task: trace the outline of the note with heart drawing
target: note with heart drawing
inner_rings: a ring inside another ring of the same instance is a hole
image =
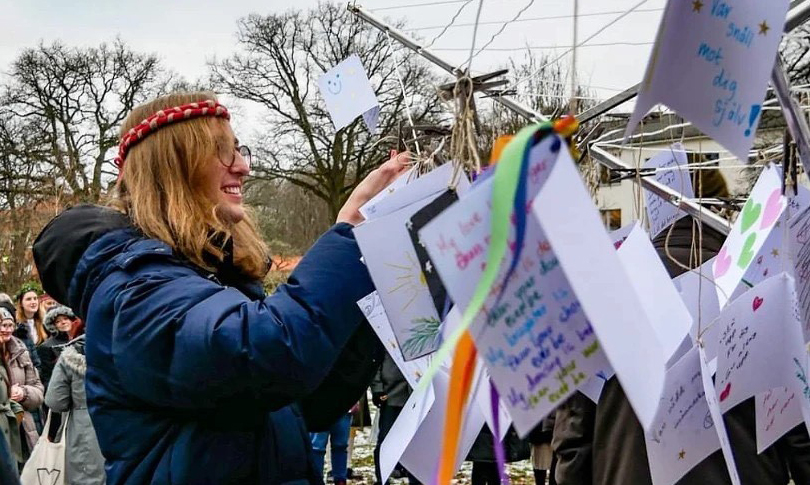
[[[781,175],[779,169],[769,166],[764,169],[715,260],[713,267],[714,278],[717,288],[720,307],[724,307],[754,259],[787,206],[787,201],[781,192]]]

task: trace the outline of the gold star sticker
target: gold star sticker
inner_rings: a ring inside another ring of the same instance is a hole
[[[762,35],[767,35],[767,34],[770,29],[770,28],[765,20],[763,22],[759,24],[759,34]]]
[[[778,249],[773,249],[771,253],[774,257],[778,257],[779,255],[779,253]]]
[[[701,1],[702,0],[694,0],[692,3],[693,12],[698,12],[699,14],[701,10],[704,5]]]
[[[683,460],[685,456],[685,451],[683,448],[678,454],[678,458],[679,460]]]

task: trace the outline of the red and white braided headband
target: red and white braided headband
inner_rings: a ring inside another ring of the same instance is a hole
[[[229,121],[230,117],[228,110],[222,105],[212,100],[204,100],[158,111],[131,129],[122,137],[119,147],[118,155],[114,161],[119,170],[119,180],[123,171],[124,162],[129,149],[163,126],[190,119],[205,116],[221,117]]]

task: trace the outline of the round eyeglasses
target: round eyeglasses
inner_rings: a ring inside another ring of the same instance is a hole
[[[245,145],[238,145],[240,146],[235,146],[229,161],[227,159],[227,155],[224,160],[223,157],[219,155],[219,160],[225,167],[229,168],[233,167],[236,158],[236,154],[239,153],[243,158],[249,170],[252,164],[252,157],[251,152],[249,147]]]

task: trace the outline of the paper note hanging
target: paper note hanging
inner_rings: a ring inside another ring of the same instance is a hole
[[[653,180],[674,190],[680,194],[682,198],[689,199],[695,198],[690,175],[686,169],[687,161],[686,153],[680,144],[674,144],[671,148],[648,160],[644,165],[644,169],[656,169]],[[645,190],[645,206],[650,228],[650,237],[654,238],[665,229],[681,218],[686,217],[687,213],[652,192]]]
[[[755,406],[757,452],[761,453],[783,436],[803,421],[801,406],[801,401],[795,389],[777,388],[756,395]]]
[[[806,370],[807,353],[802,340],[801,323],[798,319],[792,278],[784,272],[765,281],[746,292],[724,309],[715,325],[719,325],[719,340],[715,386],[720,407],[724,413],[748,398],[777,387],[786,387],[798,390],[797,365]]]
[[[764,169],[722,247],[716,257],[713,269],[714,279],[717,287],[719,304],[722,309],[730,298],[785,209],[787,201],[781,192],[781,172],[771,165]]]
[[[638,225],[628,236],[617,252],[635,292],[648,315],[661,347],[665,359],[669,360],[690,330],[692,323],[691,315],[681,299],[647,233]]]
[[[762,104],[781,38],[789,0],[670,0],[667,4],[635,108],[625,135],[629,136],[646,113],[658,103],[662,103],[676,111],[743,161],[747,161],[762,111]]]
[[[711,418],[715,427],[732,485],[740,485],[741,482],[723,418],[715,392],[714,384],[712,380],[712,373],[709,369],[708,361],[702,347],[698,346],[701,370],[701,378],[703,385],[706,401],[708,405]]]
[[[408,361],[404,360],[384,308],[377,292],[375,291],[358,301],[358,305],[374,331],[398,368],[412,388],[416,388],[429,363],[429,357],[427,356]]]
[[[624,268],[605,229],[599,214],[582,182],[580,175],[569,155],[561,154],[543,188],[533,202],[532,209],[553,248],[557,259],[596,334],[600,346],[608,358],[642,426],[647,430],[651,424],[663,389],[666,359],[661,344]]]
[[[376,131],[376,123],[379,112],[379,103],[360,59],[355,53],[328,71],[319,78],[318,83],[319,88],[336,129],[339,130],[349,125],[359,116],[371,111],[372,113],[364,116],[364,120],[371,132]]]
[[[720,442],[712,420],[701,377],[700,358],[698,348],[694,347],[668,370],[662,399],[651,430],[645,436],[648,460],[654,485],[671,485],[677,482],[688,472],[714,452],[720,449]]]

